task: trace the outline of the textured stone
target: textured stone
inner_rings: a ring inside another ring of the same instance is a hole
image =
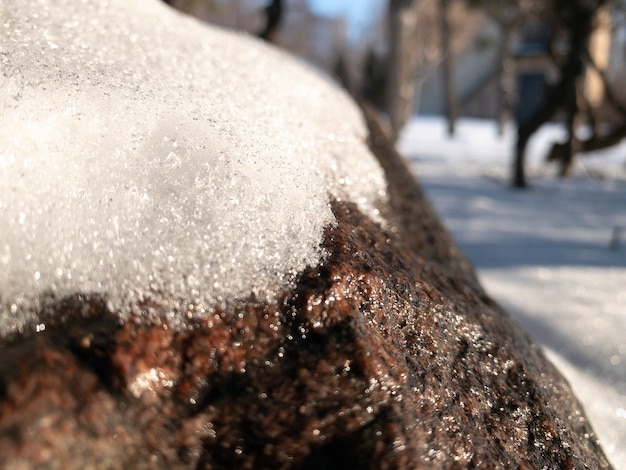
[[[610,468],[583,412],[565,381],[521,328],[484,293],[467,262],[438,221],[403,162],[390,145],[372,112],[366,109],[372,147],[388,175],[392,225],[385,231],[348,202],[331,202],[338,225],[326,229],[324,246],[329,254],[322,265],[304,271],[291,291],[285,292],[277,306],[264,305],[252,299],[212,310],[186,330],[173,330],[164,323],[122,322],[108,311],[105,298],[77,296],[49,303],[42,315],[45,330],[2,339],[0,351],[0,468],[301,468],[306,469],[351,468],[393,469],[416,468],[590,468]],[[171,314],[164,305],[140,304],[134,308],[160,314],[165,318]],[[199,318],[192,304],[187,306],[192,317]]]

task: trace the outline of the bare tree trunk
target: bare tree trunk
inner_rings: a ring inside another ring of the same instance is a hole
[[[516,148],[512,183],[514,187],[523,188],[527,185],[525,176],[524,165],[526,144],[534,132],[551,118],[558,109],[565,106],[570,114],[577,110],[576,97],[576,82],[585,70],[583,62],[587,49],[588,42],[594,26],[595,13],[607,1],[598,1],[599,5],[594,9],[589,8],[580,0],[573,2],[562,0],[564,10],[569,14],[563,17],[565,23],[564,27],[569,35],[569,49],[566,59],[560,67],[560,78],[557,84],[549,88],[548,92],[543,104],[524,122],[518,126],[518,136]],[[562,163],[570,166],[573,153],[572,148],[574,136],[573,127],[573,121],[574,117],[570,117],[568,141],[563,147]],[[557,4],[554,8],[558,10],[562,7]]]
[[[412,65],[416,61],[412,58],[416,45],[412,44],[413,32],[417,23],[416,0],[390,0],[389,9],[389,31],[390,43],[386,105],[392,133],[392,139],[396,140],[400,131],[412,112],[416,86],[415,74]]]
[[[571,175],[576,144],[576,137],[575,132],[576,128],[577,116],[579,111],[579,107],[577,103],[577,98],[576,81],[569,84],[569,89],[567,90],[566,107],[566,115],[567,139],[560,155],[560,176],[565,177]]]
[[[438,12],[439,0],[389,0],[388,26],[389,30],[389,46],[386,89],[385,94],[385,109],[389,116],[392,140],[397,139],[399,132],[415,109],[416,97],[421,85],[427,74],[441,61],[440,30],[437,18]]]
[[[450,26],[448,18],[448,11],[451,0],[440,0],[441,41],[442,45],[444,85],[444,106],[448,127],[448,134],[452,136],[455,131],[455,127],[458,111],[455,86],[454,81],[454,60],[451,45],[451,35]]]
[[[511,100],[513,77],[513,66],[509,54],[509,50],[511,42],[512,30],[512,26],[500,22],[501,36],[501,40],[498,49],[498,131],[499,135],[503,135],[504,131],[505,125],[512,116],[512,98]]]
[[[514,170],[513,174],[512,185],[517,188],[525,188],[527,184],[525,173],[525,154],[526,146],[530,138],[542,125],[548,121],[561,106],[565,100],[568,83],[571,77],[566,68],[561,72],[561,79],[559,83],[548,90],[548,94],[541,107],[534,112],[529,118],[519,124],[515,153]]]
[[[266,22],[265,26],[258,36],[266,41],[276,43],[276,36],[282,19],[283,11],[283,4],[282,0],[272,0],[265,8]]]

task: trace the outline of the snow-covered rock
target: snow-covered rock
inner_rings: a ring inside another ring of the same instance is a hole
[[[252,38],[208,27],[175,12],[157,0],[74,1],[18,0],[1,5],[0,153],[0,334],[22,328],[50,295],[58,298],[75,292],[105,294],[116,310],[148,297],[159,302],[193,302],[196,313],[230,299],[251,296],[271,300],[305,267],[320,262],[322,230],[334,221],[329,205],[330,196],[351,200],[374,218],[384,203],[386,190],[382,172],[365,145],[365,128],[356,106],[325,78]]]
[[[401,157],[393,149],[374,112],[364,106],[365,123],[352,101],[325,80],[253,40],[202,27],[154,1],[17,1],[2,4],[2,77],[0,293],[3,303],[0,343],[0,467],[5,468],[464,468],[610,468],[585,415],[567,384],[528,337],[482,290],[469,264],[442,227]]]

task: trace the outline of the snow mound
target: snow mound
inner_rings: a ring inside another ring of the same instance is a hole
[[[175,308],[192,303],[197,311],[251,294],[271,302],[305,266],[318,264],[323,254],[319,248],[324,228],[335,221],[329,207],[330,195],[351,200],[376,220],[387,196],[383,172],[365,145],[366,128],[355,104],[325,78],[252,38],[208,27],[173,11],[157,0],[110,0],[106,2],[66,0],[18,0],[0,5],[1,114],[0,149],[0,335],[17,330],[34,321],[44,296],[62,297],[74,293],[105,293],[112,307],[128,316],[131,306],[144,298],[159,299]]]

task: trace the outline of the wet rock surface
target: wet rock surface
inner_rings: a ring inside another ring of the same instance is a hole
[[[328,255],[322,265],[303,272],[293,289],[285,293],[276,307],[250,300],[214,309],[185,330],[173,330],[164,323],[122,322],[108,311],[105,298],[79,295],[49,304],[38,331],[3,339],[0,347],[0,463],[1,468],[293,468],[316,469],[345,468],[610,468],[580,407],[566,382],[525,334],[481,289],[470,267],[437,220],[399,156],[393,150],[371,112],[367,110],[372,146],[389,178],[393,225],[384,230],[348,202],[332,202],[338,225],[326,229],[324,244]],[[167,306],[145,303],[138,308],[168,316]],[[178,315],[198,316],[192,303]]]

